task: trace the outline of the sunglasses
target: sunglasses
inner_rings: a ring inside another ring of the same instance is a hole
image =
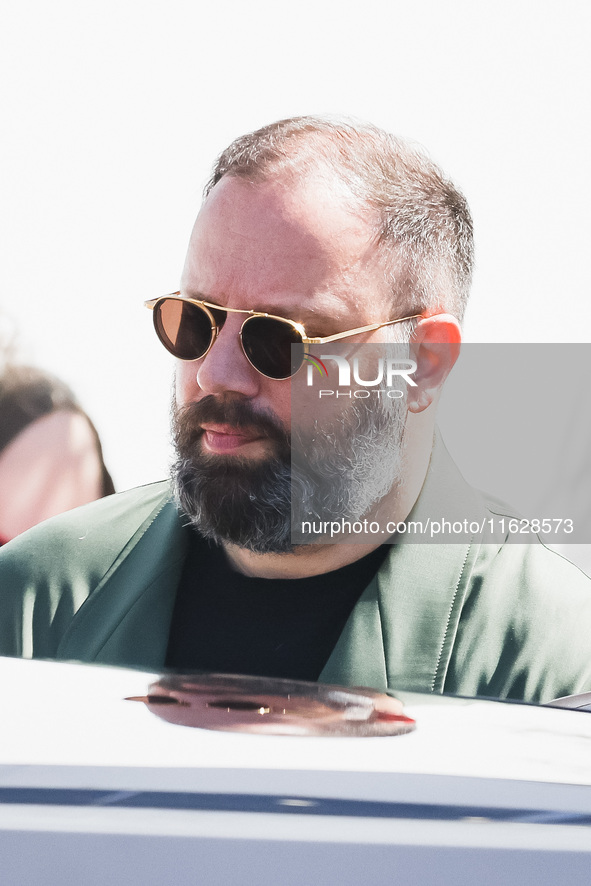
[[[193,361],[203,358],[212,347],[224,323],[228,313],[247,314],[239,334],[242,349],[249,363],[266,378],[280,380],[289,378],[296,374],[303,364],[310,344],[324,344],[351,336],[376,330],[384,327],[420,317],[419,314],[360,327],[325,337],[308,337],[302,324],[282,317],[262,312],[222,307],[206,301],[184,298],[177,292],[144,302],[145,306],[153,311],[153,320],[157,336],[166,349],[175,357],[184,361]]]

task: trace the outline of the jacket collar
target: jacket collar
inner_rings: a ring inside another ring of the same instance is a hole
[[[475,533],[462,543],[433,542],[423,536],[422,543],[400,541],[391,545],[391,552],[355,607],[335,648],[320,677],[321,681],[382,688],[442,692],[460,616],[480,546],[480,533]],[[406,522],[421,521],[426,526],[426,519],[466,520],[482,524],[487,514],[483,501],[465,481],[453,463],[441,439],[436,435],[429,468],[421,494]]]

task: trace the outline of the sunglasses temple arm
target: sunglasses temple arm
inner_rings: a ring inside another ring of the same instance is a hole
[[[343,333],[339,333],[330,336],[313,339],[309,338],[305,341],[310,344],[324,344],[358,334],[377,330],[386,326],[403,322],[408,320],[420,318],[422,314],[417,314],[410,316],[358,328]]]

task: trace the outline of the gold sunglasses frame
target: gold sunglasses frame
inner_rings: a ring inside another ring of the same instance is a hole
[[[244,314],[248,315],[242,324],[239,333],[241,348],[250,365],[263,376],[277,381],[291,378],[304,366],[304,360],[294,374],[280,378],[267,375],[252,363],[245,349],[242,336],[243,330],[249,319],[256,317],[263,317],[283,322],[295,329],[301,337],[303,346],[328,343],[348,337],[372,331],[409,320],[421,318],[423,314],[416,314],[383,322],[355,328],[347,331],[323,337],[308,337],[303,325],[288,318],[266,312],[225,307],[203,300],[183,296],[177,291],[144,302],[144,306],[153,311],[160,302],[169,299],[192,303],[202,308],[210,320],[212,336],[211,341],[206,351],[199,357],[190,359],[178,358],[186,362],[194,362],[203,358],[208,354],[216,340],[220,329],[210,309],[218,310],[228,313]],[[304,355],[309,353],[308,348],[304,347]]]

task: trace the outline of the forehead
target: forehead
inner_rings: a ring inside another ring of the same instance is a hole
[[[297,309],[300,315],[324,313],[334,317],[372,302],[375,306],[387,293],[384,272],[376,246],[371,219],[356,207],[344,188],[320,178],[297,181],[251,182],[229,176],[222,179],[207,198],[193,228],[182,280],[183,295],[202,296],[225,305],[285,313]]]

